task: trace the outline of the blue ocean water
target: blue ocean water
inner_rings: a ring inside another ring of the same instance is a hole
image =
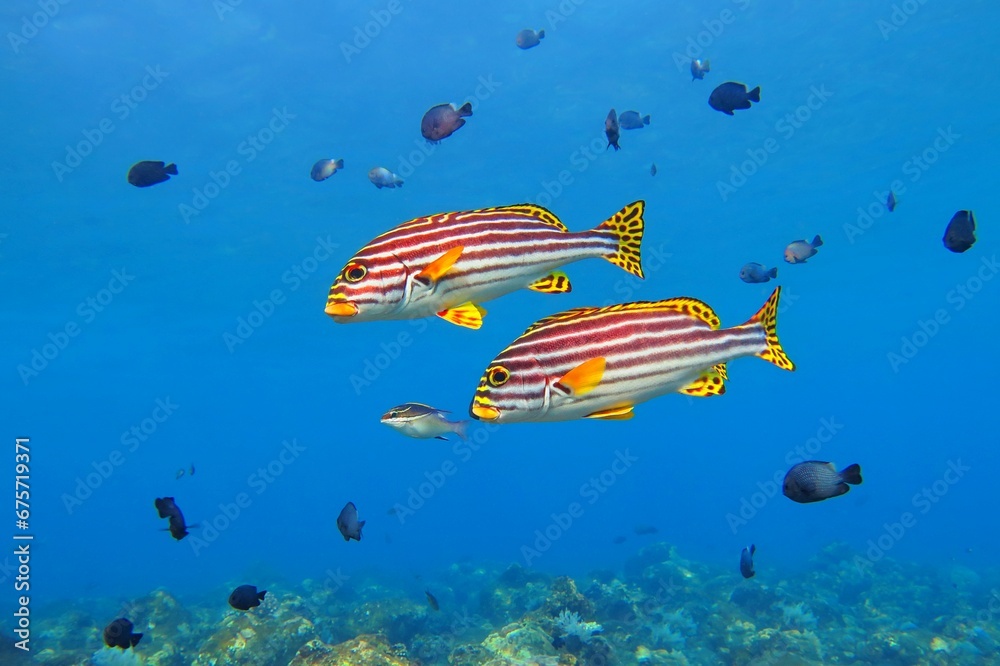
[[[994,377],[1000,369],[994,346],[1000,296],[991,176],[999,135],[990,75],[998,7],[988,2],[618,2],[570,0],[466,5],[371,1],[296,5],[228,0],[208,4],[63,2],[7,2],[1,62],[6,91],[0,271],[4,287],[2,365],[5,492],[14,493],[14,438],[30,437],[31,599],[37,615],[67,602],[117,602],[162,588],[191,603],[250,577],[290,582],[366,572],[421,595],[425,581],[459,561],[519,565],[552,575],[582,576],[595,569],[617,570],[642,547],[664,540],[690,559],[736,572],[740,548],[757,544],[757,581],[808,573],[814,556],[832,543],[846,543],[877,577],[888,558],[921,564],[947,578],[957,568],[996,580]],[[727,395],[707,400],[671,395],[637,406],[634,420],[473,426],[470,443],[407,439],[378,423],[386,409],[406,401],[426,402],[463,418],[485,365],[531,322],[576,306],[690,296],[709,302],[727,326],[742,323],[758,310],[775,284],[745,285],[737,273],[748,260],[778,267],[783,294],[778,331],[798,370],[790,374],[754,358],[731,363]],[[547,206],[573,230],[589,229],[637,198],[646,200],[643,282],[598,259],[567,266],[575,290],[564,296],[521,291],[488,303],[484,328],[474,332],[435,320],[336,325],[323,312],[327,291],[342,265],[372,237],[413,216],[530,201]],[[865,481],[844,497],[808,506],[782,498],[779,479],[804,450],[807,458],[861,464]],[[419,135],[420,116],[435,103],[473,101],[474,114],[454,136],[430,147]],[[705,103],[715,85],[732,80],[762,86],[761,102],[728,118]],[[610,108],[652,114],[648,128],[622,132],[621,152],[604,151],[603,120]],[[980,239],[964,255],[947,252],[940,239],[952,214],[973,209]],[[124,174],[142,158],[177,162],[180,175],[152,188],[131,188]],[[162,532],[152,499],[174,495],[195,529],[181,542]],[[334,523],[347,500],[367,519],[364,541],[345,544]],[[0,555],[4,616],[17,607],[12,539]],[[820,234],[825,243],[806,265],[785,264],[784,245]],[[343,157],[345,169],[320,184],[307,177],[313,161]],[[379,190],[365,181],[374,165],[400,173],[405,187]],[[547,30],[540,47],[519,51],[513,37],[525,26]],[[705,80],[690,81],[690,58],[711,58]],[[973,608],[990,603],[985,585],[968,600]],[[900,201],[891,215],[882,204],[890,186]]]

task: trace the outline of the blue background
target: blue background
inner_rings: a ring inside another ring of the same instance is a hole
[[[756,542],[758,571],[796,571],[828,543],[844,540],[861,553],[907,510],[917,521],[891,549],[892,557],[982,570],[994,564],[997,448],[993,385],[1000,282],[987,262],[995,256],[996,95],[988,80],[999,8],[987,2],[915,3],[892,24],[894,3],[564,2],[572,14],[546,2],[485,3],[474,7],[400,1],[399,10],[357,54],[345,48],[387,3],[333,2],[294,7],[248,0],[219,16],[210,3],[68,3],[30,40],[0,50],[4,91],[0,278],[3,284],[0,407],[10,480],[15,436],[32,437],[33,596],[37,599],[125,597],[163,586],[184,599],[225,587],[253,573],[296,581],[332,570],[382,572],[387,580],[440,571],[458,559],[524,563],[521,549],[574,501],[584,512],[532,566],[560,575],[617,567],[640,546],[661,537],[692,559],[735,566],[740,548]],[[468,461],[448,442],[405,439],[377,422],[384,410],[406,401],[426,402],[463,418],[484,366],[532,321],[567,307],[687,295],[709,302],[727,326],[742,323],[758,309],[774,285],[745,285],[736,276],[748,260],[777,266],[784,291],[779,334],[798,371],[790,374],[753,358],[731,363],[728,394],[715,400],[669,396],[639,406],[632,421],[509,425],[489,433]],[[575,291],[561,297],[521,291],[490,303],[484,328],[474,332],[439,321],[336,325],[322,313],[328,288],[344,262],[373,236],[409,218],[436,212],[542,200],[574,231],[591,228],[632,200],[646,200],[645,282],[596,259],[567,267]],[[844,426],[815,457],[863,467],[865,482],[845,497],[812,506],[773,496],[735,535],[726,517],[785,468],[788,453],[817,435],[824,418]],[[205,548],[170,539],[153,509],[154,497],[173,495],[191,523],[210,524],[243,491],[252,503]],[[476,109],[465,127],[429,152],[417,129],[423,112],[437,103],[472,101]],[[728,118],[705,104],[711,88],[729,79],[762,86],[761,104]],[[610,108],[652,114],[648,128],[623,132],[621,152],[579,152],[603,138],[603,120]],[[943,228],[958,209],[975,210],[980,241],[962,256],[942,248]],[[128,186],[125,171],[141,158],[177,162],[181,174],[148,190]],[[448,460],[456,470],[412,517],[386,514]],[[958,459],[971,469],[925,514],[911,500]],[[18,369],[72,321],[81,330],[38,375],[24,379]],[[277,288],[286,300],[232,351],[224,338]],[[894,369],[888,359],[940,309],[949,319],[912,359]],[[188,223],[180,212],[232,159],[241,171]],[[179,407],[133,452],[120,439],[167,398]],[[580,487],[609,468],[620,450],[639,459],[590,505]],[[305,450],[258,494],[250,479],[294,438]],[[135,277],[92,321],[77,307],[107,286],[116,269]],[[344,544],[333,523],[348,499],[368,521],[363,542]],[[54,167],[107,117],[113,126],[77,167],[59,177]],[[67,508],[67,496],[117,450],[124,460],[79,504]],[[296,289],[282,275],[314,255],[319,238],[338,246]],[[277,108],[290,120],[250,162],[241,144],[267,126]],[[816,234],[826,243],[806,265],[782,262],[785,244]],[[410,341],[368,387],[351,385],[404,332]],[[148,66],[167,73],[125,116],[116,100],[141,86]],[[403,189],[376,190],[365,176],[376,165],[406,177]],[[321,184],[307,178],[314,160],[344,157],[345,169]],[[38,5],[23,1],[3,7],[5,31],[16,32]],[[950,291],[973,280],[981,268],[991,279],[959,309]],[[547,30],[539,48],[518,51],[513,36],[526,25]],[[693,83],[686,67],[691,54],[711,57],[711,74]],[[777,148],[758,168],[741,166],[770,139]],[[869,205],[879,215],[860,236],[849,231]],[[885,214],[881,195],[897,179],[897,212]],[[735,169],[755,173],[723,197]],[[940,131],[959,136],[942,152],[933,147]],[[911,161],[926,150],[937,159],[924,170]],[[657,526],[656,537],[634,536],[638,523]],[[830,92],[828,99],[805,108],[814,88]],[[787,113],[805,118],[789,135]],[[564,170],[571,181],[549,197]],[[193,462],[197,475],[174,478]]]

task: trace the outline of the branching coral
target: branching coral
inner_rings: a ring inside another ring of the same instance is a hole
[[[575,636],[585,643],[589,642],[594,633],[602,631],[603,627],[595,622],[583,622],[578,613],[563,610],[556,619],[556,626],[567,636]]]

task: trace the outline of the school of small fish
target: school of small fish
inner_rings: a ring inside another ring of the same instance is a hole
[[[469,412],[475,420],[500,423],[559,421],[575,419],[623,420],[633,418],[637,405],[670,392],[705,398],[725,394],[729,362],[754,355],[786,371],[796,370],[776,336],[780,285],[754,315],[742,324],[724,329],[711,306],[689,297],[571,309],[544,317],[530,326],[487,364],[471,399]],[[347,260],[330,287],[325,313],[339,324],[435,316],[469,330],[481,328],[486,311],[480,304],[525,289],[547,294],[569,293],[572,287],[564,266],[589,258],[601,258],[643,279],[640,249],[644,228],[644,201],[630,203],[592,229],[573,232],[551,211],[531,203],[437,214],[408,220],[379,234]],[[790,467],[783,481],[782,494],[796,503],[813,503],[840,496],[862,482],[860,465],[854,463],[839,471],[831,462],[805,461]],[[387,410],[380,422],[409,438],[447,440],[446,434],[466,440],[470,421],[448,419],[448,411],[410,401]],[[420,134],[432,145],[454,135],[473,114],[471,102],[433,104],[420,120]],[[730,117],[761,102],[761,87],[728,80],[712,89],[707,105]],[[976,221],[971,210],[958,210],[946,227],[942,244],[953,253],[966,252],[976,241]],[[126,182],[141,189],[166,182],[179,173],[176,164],[146,159],[130,166]],[[652,117],[631,109],[618,114],[613,107],[603,121],[608,149],[621,150],[621,131],[644,129]],[[116,618],[103,631],[107,647],[134,648],[143,636],[127,618]],[[158,516],[169,520],[167,530],[176,541],[188,536],[190,527],[172,496],[154,501]],[[335,521],[344,541],[361,541],[364,522],[353,502],[347,502]],[[788,264],[803,264],[816,255],[824,240],[819,236],[790,242],[782,255]],[[267,592],[243,584],[231,592],[228,605],[243,612],[261,605]],[[750,261],[740,269],[739,279],[751,285],[778,278],[777,268]],[[344,169],[344,158],[322,158],[311,166],[311,180],[322,182]],[[378,189],[403,187],[404,179],[382,166],[370,168],[367,179]],[[523,51],[540,46],[546,31],[527,28],[515,34],[515,45]],[[753,543],[740,551],[739,570],[745,580],[755,576]],[[709,59],[690,62],[691,82],[702,80],[711,72]],[[890,213],[897,208],[896,194],[890,190],[884,204]],[[175,479],[195,475],[194,464],[176,471]],[[438,612],[440,603],[430,591],[424,591],[430,608]],[[645,525],[634,528],[637,535],[655,534],[657,527]],[[658,168],[652,163],[648,172],[655,177]],[[619,535],[612,542],[624,543],[627,537]]]

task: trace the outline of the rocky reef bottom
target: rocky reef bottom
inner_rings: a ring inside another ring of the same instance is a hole
[[[960,566],[944,570],[883,560],[877,570],[855,566],[856,552],[835,544],[820,553],[806,572],[782,579],[771,572],[745,581],[737,573],[686,560],[665,543],[646,546],[626,562],[623,571],[596,571],[578,579],[545,575],[515,565],[456,564],[426,584],[434,593],[433,603],[420,591],[390,587],[374,576],[352,575],[348,580],[331,570],[325,580],[306,580],[292,586],[256,580],[270,591],[261,605],[246,612],[234,611],[214,597],[211,603],[182,602],[161,588],[104,614],[109,605],[83,599],[38,612],[32,662],[52,666],[103,666],[134,664],[165,666],[289,665],[294,666],[564,666],[726,664],[742,665],[877,664],[1000,664],[1000,582]],[[118,615],[128,617],[145,636],[134,650],[103,648],[102,628]]]

